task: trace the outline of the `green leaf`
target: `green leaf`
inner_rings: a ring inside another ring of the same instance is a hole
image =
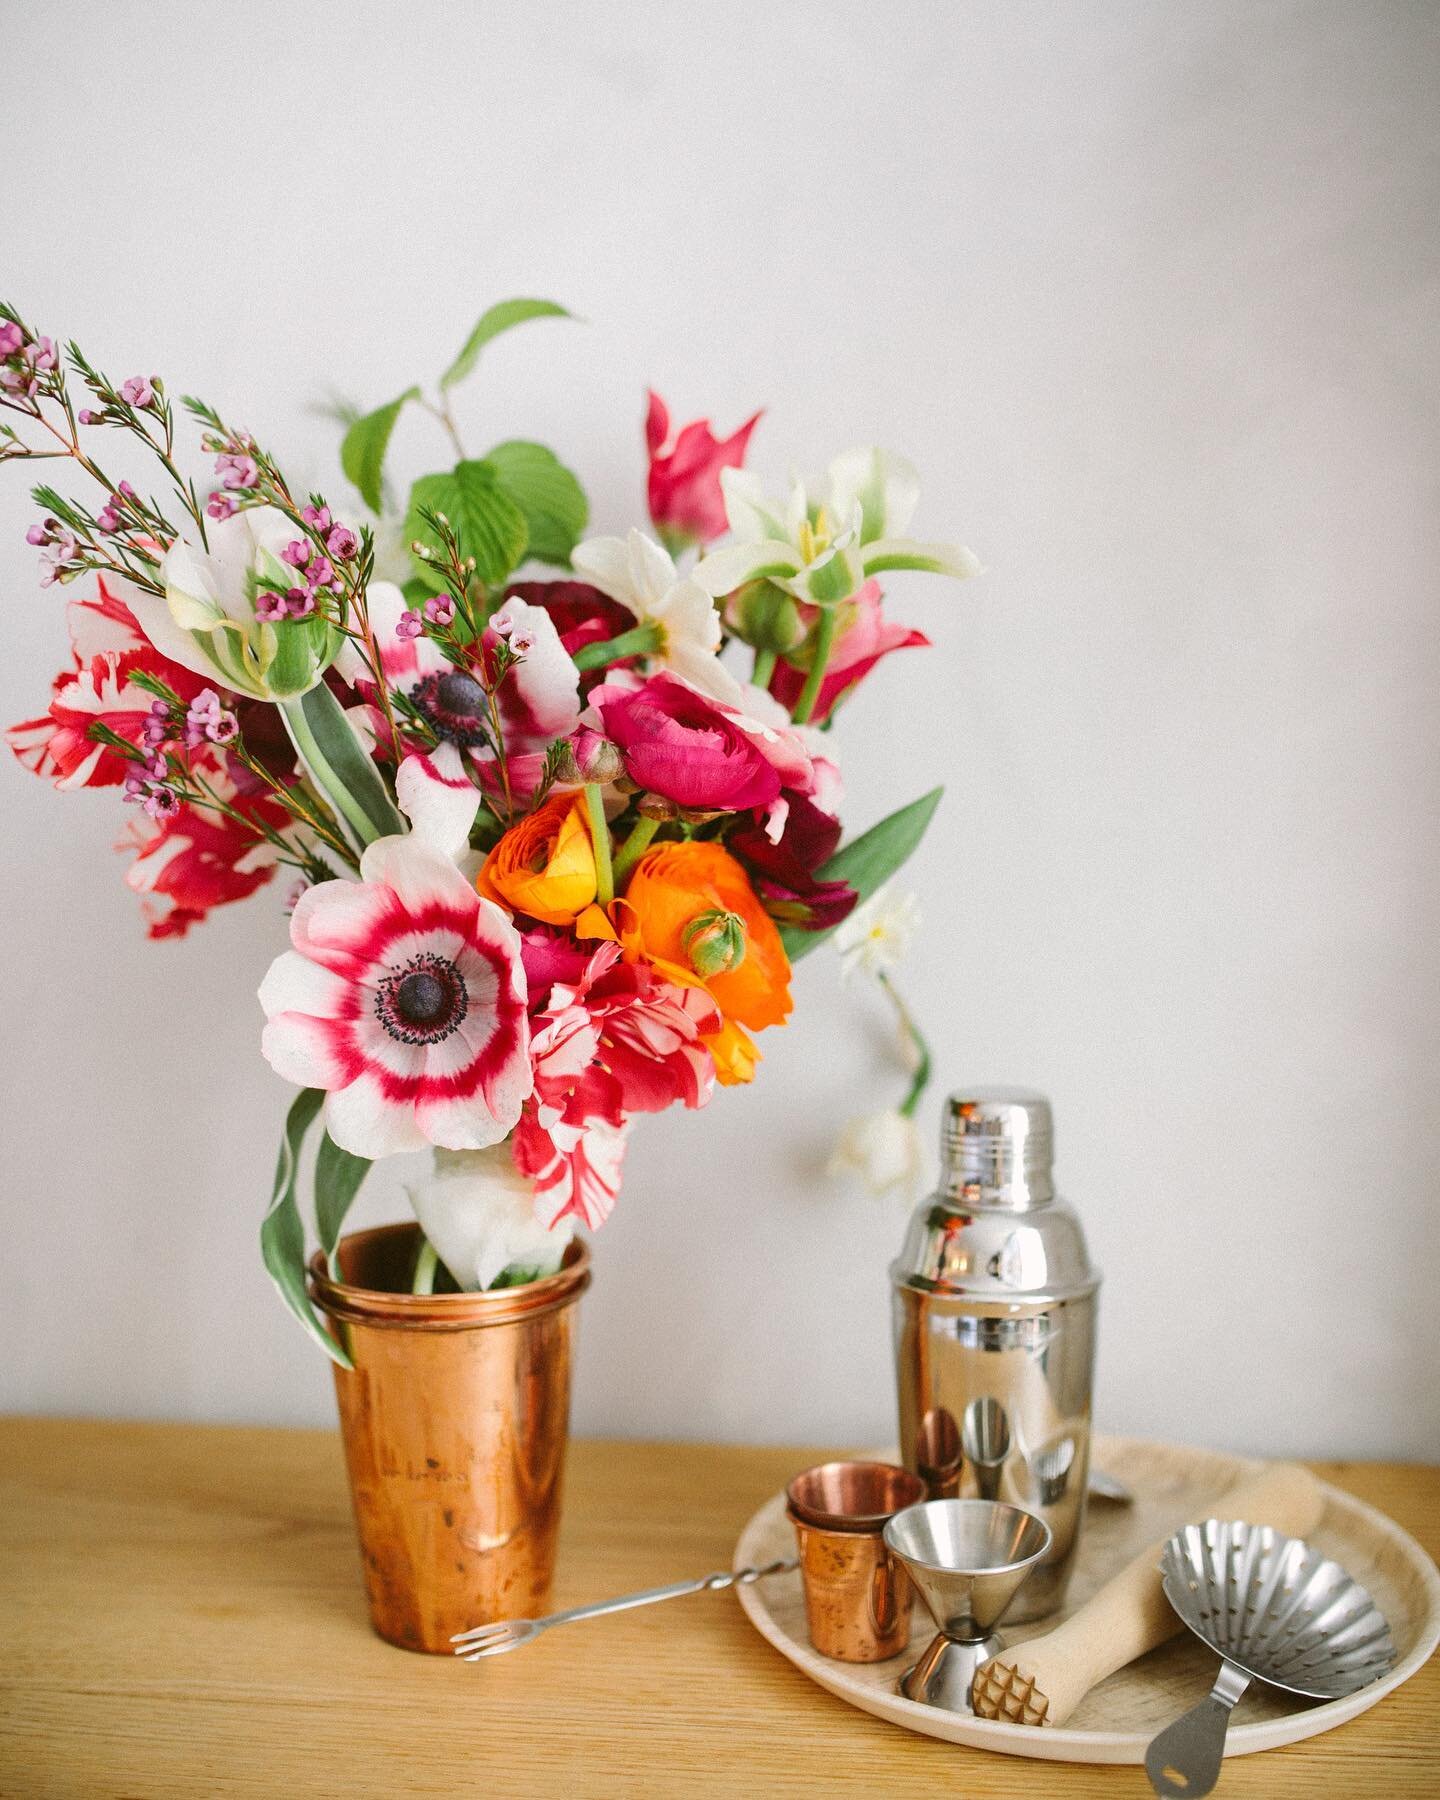
[[[289,1108],[278,1159],[272,1201],[261,1228],[261,1245],[264,1264],[288,1309],[334,1361],[344,1368],[354,1367],[350,1358],[325,1329],[310,1300],[306,1287],[304,1230],[296,1198],[298,1163],[303,1140],[319,1111],[325,1095],[318,1089],[303,1089]]]
[[[371,1165],[371,1160],[353,1155],[336,1145],[327,1132],[322,1137],[317,1153],[314,1175],[316,1222],[321,1248],[334,1273],[334,1253],[345,1218]]]
[[[574,317],[567,309],[553,302],[535,299],[513,299],[498,303],[483,313],[472,330],[462,349],[440,380],[441,388],[449,388],[465,378],[472,372],[485,345],[504,332],[529,320],[542,317]]]
[[[502,488],[525,515],[528,528],[527,556],[568,569],[571,554],[589,519],[587,498],[577,478],[542,444],[517,440],[496,445],[483,459],[497,474]]]
[[[451,472],[424,476],[412,486],[404,531],[406,543],[421,541],[439,546],[434,533],[419,513],[422,505],[444,514],[457,534],[462,554],[476,558],[476,574],[487,587],[501,585],[523,558],[530,540],[525,514],[502,486],[497,472],[488,462],[471,460],[459,462]]]
[[[944,792],[938,787],[896,811],[842,848],[815,872],[819,881],[846,880],[857,892],[862,903],[880,888],[905,862],[921,840]],[[779,933],[792,963],[825,941],[835,928],[814,932],[784,926]]]
[[[280,709],[304,763],[323,793],[363,844],[407,830],[406,823],[393,804],[383,779],[330,688],[322,682],[301,695],[282,701]]]
[[[412,386],[393,401],[356,420],[345,433],[341,448],[342,468],[372,511],[378,515],[381,507],[383,461],[396,420],[406,403],[421,396],[419,386]]]

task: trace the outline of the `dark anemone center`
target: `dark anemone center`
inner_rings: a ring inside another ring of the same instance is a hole
[[[485,706],[485,689],[474,677],[462,671],[455,671],[442,676],[436,686],[436,697],[446,712],[458,718],[480,717]]]
[[[413,973],[405,977],[399,985],[395,998],[396,1007],[401,1016],[414,1025],[429,1025],[445,1010],[450,998],[445,984],[433,973],[425,971]]]
[[[458,966],[447,958],[433,953],[420,953],[381,979],[375,993],[375,1014],[385,1031],[399,1042],[422,1047],[444,1041],[458,1028],[468,1012],[469,994]]]
[[[481,682],[468,672],[452,668],[443,673],[434,672],[424,677],[412,690],[412,699],[418,712],[430,725],[439,739],[453,743],[462,749],[481,747],[488,742],[489,695]]]

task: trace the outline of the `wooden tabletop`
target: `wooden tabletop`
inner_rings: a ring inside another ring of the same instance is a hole
[[[704,1595],[555,1632],[511,1656],[473,1667],[389,1648],[368,1630],[338,1438],[331,1433],[17,1419],[0,1422],[0,1794],[7,1800],[199,1800],[203,1796],[559,1796],[668,1796],[1147,1795],[1143,1770],[1035,1762],[985,1754],[913,1735],[856,1711],[817,1688],[751,1631],[731,1594]],[[757,1506],[816,1451],[588,1441],[573,1445],[556,1603],[564,1606],[727,1566],[737,1533]],[[1229,1796],[1440,1795],[1440,1657],[1371,1712],[1325,1736],[1226,1764],[1219,1792]],[[1387,1511],[1433,1554],[1440,1550],[1440,1469],[1376,1463],[1312,1464],[1319,1474]]]

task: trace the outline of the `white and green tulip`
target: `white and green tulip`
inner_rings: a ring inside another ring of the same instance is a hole
[[[283,701],[316,687],[345,640],[337,626],[320,615],[269,622],[256,617],[255,598],[264,586],[283,592],[296,581],[296,572],[283,562],[281,552],[301,531],[276,507],[254,507],[209,525],[204,546],[177,538],[160,565],[165,595],[142,594],[132,604],[142,630],[155,648],[171,660],[235,692],[264,701]]]
[[[977,558],[961,545],[913,540],[903,535],[920,497],[917,471],[908,460],[872,447],[845,452],[831,463],[823,493],[814,499],[797,479],[785,502],[770,500],[756,474],[740,469],[723,469],[721,480],[733,541],[703,557],[692,577],[714,597],[727,595],[747,582],[764,577],[806,603],[830,607],[851,597],[871,576],[897,569],[929,571],[962,580],[981,571]]]

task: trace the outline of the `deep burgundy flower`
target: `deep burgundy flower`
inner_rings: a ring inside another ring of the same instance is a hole
[[[841,922],[855,906],[859,895],[844,881],[818,881],[815,872],[837,851],[841,834],[841,822],[803,795],[787,791],[781,798],[785,809],[780,837],[773,843],[760,818],[730,834],[726,847],[746,865],[755,888],[769,912],[781,922],[812,930],[826,930]]]
[[[624,607],[587,583],[570,580],[513,582],[507,590],[507,598],[513,596],[534,605],[542,606],[552,617],[564,648],[571,654],[584,645],[618,636],[635,625],[634,616]]]

